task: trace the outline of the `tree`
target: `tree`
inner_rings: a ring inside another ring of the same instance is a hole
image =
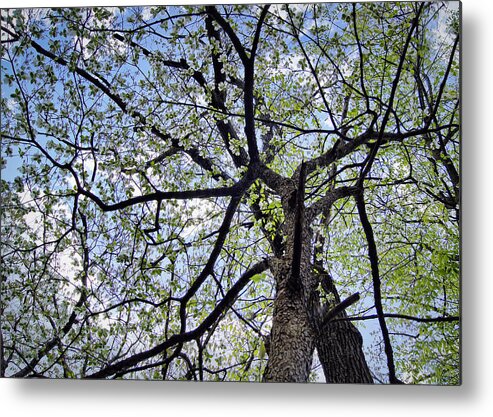
[[[125,8],[85,8],[2,11],[2,153],[8,169],[2,181],[1,375],[13,377],[125,378],[304,382],[323,379],[338,383],[420,383],[459,384],[459,139],[460,135],[458,2],[432,2]]]

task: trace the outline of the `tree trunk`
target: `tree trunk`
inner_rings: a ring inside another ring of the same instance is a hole
[[[320,282],[325,293],[332,296],[336,305],[341,301],[330,276],[324,272],[321,265],[315,266],[312,261],[314,252],[312,231],[310,224],[312,219],[306,219],[304,209],[304,171],[302,165],[298,189],[287,190],[282,201],[285,217],[283,234],[286,238],[284,249],[285,255],[275,258],[271,263],[271,269],[276,282],[276,297],[274,302],[273,321],[268,352],[269,358],[264,377],[265,382],[308,382],[314,350],[317,348],[327,382],[340,383],[374,383],[362,350],[362,337],[354,325],[347,321],[330,322],[322,328],[323,316],[318,289]],[[346,317],[346,313],[342,311],[336,318]]]
[[[360,383],[373,384],[373,380],[362,349],[362,336],[356,327],[349,321],[337,320],[348,317],[344,311],[322,328],[321,323],[322,317],[317,313],[318,295],[316,291],[317,298],[305,296],[304,292],[297,295],[292,293],[286,286],[290,263],[288,260],[278,260],[273,269],[278,283],[278,288],[274,304],[273,323],[268,352],[269,356],[269,362],[263,379],[268,382],[307,382],[309,377],[313,354],[316,347],[327,383]],[[323,275],[325,293],[328,287],[336,303],[340,303],[339,295],[332,281],[328,275]],[[305,266],[301,273],[302,278],[308,275],[313,275],[311,266]],[[313,282],[313,278],[304,281]],[[331,282],[329,287],[326,282]]]
[[[311,243],[312,235],[310,227],[304,227],[304,169],[303,164],[297,189],[288,190],[282,200],[285,217],[283,230],[286,241],[284,248],[285,255],[275,259],[270,265],[276,282],[276,298],[274,303],[273,322],[270,338],[269,359],[264,378],[268,382],[307,382],[309,377],[315,345],[316,335],[311,306],[312,297],[318,284],[314,275],[311,271]]]
[[[327,383],[365,383],[372,384],[373,380],[362,350],[362,337],[358,330],[351,322],[344,321],[330,323],[318,338],[316,345],[318,354],[324,373]]]
[[[277,283],[277,292],[274,304],[273,323],[270,337],[269,360],[264,376],[265,382],[307,382],[309,376],[315,345],[315,336],[307,309],[306,297],[303,292],[294,293],[288,288],[287,284],[290,271],[290,260],[280,260],[274,270]]]
[[[363,340],[361,335],[357,328],[349,321],[337,321],[337,319],[345,319],[348,315],[343,311],[319,331],[316,343],[317,352],[322,366],[327,383],[366,383],[371,384],[374,382],[372,377],[363,352]],[[329,274],[323,274],[321,278],[323,288],[325,292],[332,295],[336,304],[340,303],[340,298],[336,288]]]

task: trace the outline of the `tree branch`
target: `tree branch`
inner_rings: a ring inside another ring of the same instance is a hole
[[[185,333],[176,334],[172,336],[164,342],[148,350],[133,355],[125,359],[104,368],[86,377],[91,379],[100,378],[105,378],[129,368],[145,360],[155,356],[163,352],[167,349],[179,343],[187,342],[195,339],[200,336],[229,308],[241,291],[249,282],[251,278],[269,268],[269,262],[267,258],[254,265],[242,275],[226,294],[213,310],[200,325],[193,330]]]
[[[413,19],[412,18],[411,24],[399,62],[394,79],[392,83],[391,91],[387,105],[387,109],[382,120],[377,141],[372,148],[364,165],[362,168],[357,185],[360,188],[363,183],[372,166],[379,148],[383,140],[384,134],[390,115],[393,110],[393,105],[394,101],[404,64],[405,59],[412,37],[412,35],[418,24],[419,17],[424,7],[425,3],[421,3],[418,11]]]
[[[215,263],[222,249],[227,236],[230,230],[232,220],[241,200],[241,196],[234,196],[231,200],[226,210],[223,221],[219,229],[219,234],[206,264],[197,278],[193,283],[185,294],[181,299],[180,310],[181,332],[186,331],[186,310],[188,301],[192,298],[200,287],[205,281],[209,275],[213,273]]]
[[[339,314],[353,304],[357,302],[360,298],[360,293],[356,292],[338,304],[330,310],[325,313],[322,319],[321,330]]]
[[[302,255],[303,239],[304,206],[306,173],[306,166],[305,162],[302,162],[300,168],[297,191],[296,189],[296,200],[293,239],[293,248],[291,272],[287,285],[290,290],[295,293],[299,293],[302,288],[302,284],[300,279],[301,259]]]
[[[129,110],[126,102],[117,94],[112,92],[108,86],[111,84],[98,74],[98,78],[83,69],[76,66],[70,69],[91,83],[102,91],[107,96],[125,113],[136,119],[145,126],[147,124],[146,119],[138,110]],[[183,148],[177,139],[166,133],[164,133],[155,126],[150,126],[150,132],[165,141],[171,141],[172,146],[183,151],[189,155],[195,163],[211,173],[213,165],[211,161],[203,157],[198,150],[194,148],[188,149]],[[30,43],[37,52],[51,59],[58,64],[69,67],[69,62],[63,58],[59,57],[36,42],[31,39]],[[194,73],[199,84],[206,81],[201,76]],[[187,69],[189,67],[187,63],[179,61],[183,69]],[[227,175],[221,174],[222,179],[226,179]],[[213,177],[218,178],[217,173]]]
[[[130,198],[116,203],[110,204],[105,203],[97,196],[91,192],[85,189],[78,183],[77,193],[78,193],[87,197],[97,204],[102,211],[106,212],[115,211],[138,204],[146,202],[154,201],[173,200],[171,199],[181,200],[199,198],[226,197],[231,196],[237,196],[243,192],[246,186],[241,181],[230,187],[225,187],[206,189],[193,190],[175,191],[157,191],[153,193],[143,195]]]
[[[457,322],[461,320],[459,316],[432,317],[418,317],[402,314],[387,313],[383,315],[386,318],[394,318],[401,319],[423,323],[440,323]],[[369,316],[357,317],[351,317],[334,319],[333,321],[361,321],[377,319],[379,318],[379,315],[367,315]]]
[[[236,34],[231,26],[218,11],[215,6],[206,6],[206,11],[219,25],[226,33],[230,39],[242,62],[245,67],[249,60],[249,58],[240,40]]]
[[[368,245],[368,252],[370,260],[374,294],[375,306],[383,338],[385,351],[387,358],[387,362],[389,373],[389,379],[391,383],[402,383],[396,376],[395,365],[394,363],[393,351],[389,334],[384,315],[382,303],[381,282],[379,272],[379,267],[378,254],[372,227],[367,214],[363,194],[363,190],[361,192],[355,195],[356,203],[358,212]]]

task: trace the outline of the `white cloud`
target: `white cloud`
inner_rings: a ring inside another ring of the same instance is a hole
[[[176,208],[176,212],[180,215],[180,224],[185,225],[181,233],[182,238],[192,238],[202,230],[206,228],[209,229],[213,221],[210,214],[218,210],[213,201],[202,199],[193,199],[191,200],[178,201]]]
[[[152,16],[151,11],[152,8],[150,7],[143,7],[142,10],[142,16],[143,20],[147,21],[147,20],[151,19]]]
[[[45,221],[56,221],[52,218],[44,218],[42,214],[37,208],[35,201],[30,190],[25,187],[22,193],[18,194],[20,202],[23,206],[34,209],[24,216],[25,224],[36,234],[36,241],[32,244],[37,245],[45,244],[49,241],[57,240],[45,234]],[[80,266],[82,263],[82,259],[80,255],[74,251],[71,247],[67,247],[62,251],[55,253],[52,259],[51,267],[59,274],[72,283],[80,270]],[[61,203],[53,205],[53,213],[58,213],[58,216],[65,217],[72,216],[69,208],[66,204]],[[48,250],[55,250],[54,244],[47,245]]]
[[[112,37],[108,37],[105,44],[96,49],[96,51],[90,51],[87,47],[91,40],[90,38],[74,36],[73,40],[73,44],[78,47],[84,59],[104,57],[108,54],[120,55],[125,53],[128,47],[122,42]],[[107,8],[111,13],[107,18],[95,20],[95,16],[92,9],[83,9],[87,16],[84,20],[84,25],[86,29],[98,29],[102,27],[107,28],[114,28],[114,20],[117,16],[118,8]]]
[[[437,26],[434,32],[437,39],[440,43],[445,43],[452,44],[455,37],[449,30],[450,24],[449,20],[453,13],[457,11],[459,6],[459,2],[454,1],[444,2],[444,7],[441,8],[438,13]]]

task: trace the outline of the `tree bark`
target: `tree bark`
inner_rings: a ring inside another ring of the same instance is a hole
[[[284,195],[282,201],[285,218],[283,229],[283,233],[286,238],[285,255],[275,259],[271,266],[276,283],[276,298],[274,304],[273,321],[270,339],[269,360],[263,379],[268,382],[308,382],[315,347],[316,331],[312,316],[311,301],[317,285],[316,278],[311,271],[311,243],[312,235],[310,227],[304,227],[305,220],[304,205],[304,191],[305,171],[303,163],[299,175],[298,187],[288,189]]]
[[[373,380],[362,350],[362,336],[354,325],[348,321],[339,321],[335,322],[331,322],[318,338],[316,345],[318,354],[324,373],[327,383],[365,383],[372,384]]]
[[[290,260],[279,260],[274,268],[274,273],[277,283],[277,292],[274,304],[273,323],[270,339],[269,360],[264,376],[265,382],[307,382],[309,377],[315,345],[315,334],[307,309],[307,303],[304,291],[298,292],[291,291],[288,286],[288,277],[290,273]]]
[[[363,352],[363,339],[357,328],[350,321],[336,320],[347,318],[347,312],[343,311],[320,330],[316,342],[316,346],[318,354],[324,373],[327,383],[361,383],[372,384],[374,382]],[[325,292],[333,296],[336,304],[341,302],[339,295],[330,275],[325,273],[322,277],[322,286]]]
[[[362,349],[362,336],[354,325],[348,321],[330,321],[324,325],[323,311],[329,311],[329,305],[321,307],[319,293],[317,289],[320,283],[325,293],[331,296],[337,306],[341,301],[339,295],[330,276],[323,270],[322,265],[313,265],[313,234],[310,225],[312,219],[305,218],[304,205],[304,167],[302,163],[299,176],[298,187],[285,190],[282,201],[285,218],[283,229],[283,234],[286,238],[284,255],[273,259],[270,266],[276,282],[276,297],[274,302],[273,321],[268,352],[269,358],[264,375],[264,382],[308,382],[315,346],[328,383],[374,383]],[[347,317],[344,309],[333,320]]]

